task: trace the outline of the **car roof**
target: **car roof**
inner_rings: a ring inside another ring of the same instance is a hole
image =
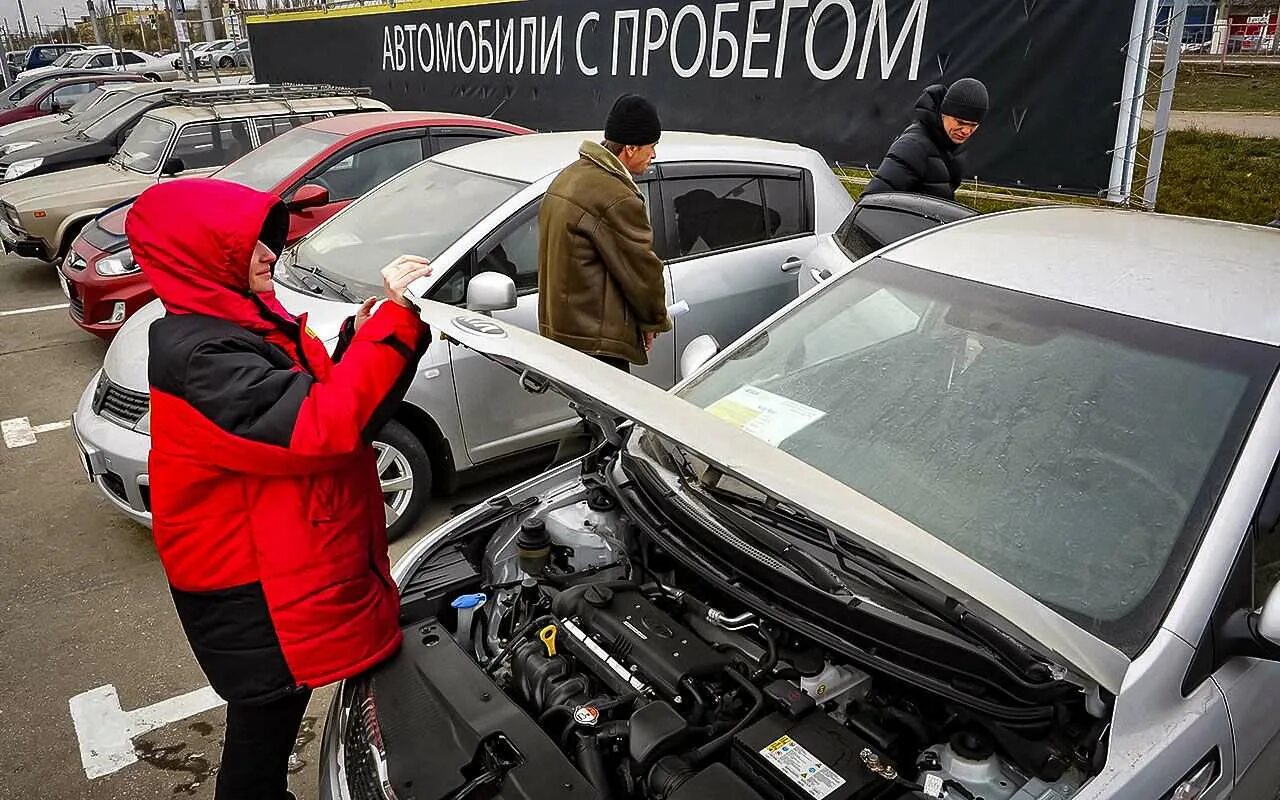
[[[584,140],[599,141],[603,136],[598,130],[509,137],[477,143],[447,151],[435,157],[434,161],[469,170],[530,183],[558,171],[577,158],[578,148]],[[816,153],[799,145],[745,137],[682,132],[664,132],[657,148],[655,163],[686,161],[735,161],[800,165],[811,161]]]
[[[1244,224],[1098,207],[1064,206],[1029,209],[979,216],[946,226],[888,248],[882,255],[897,262],[969,280],[1121,314],[1272,345],[1280,343],[1280,230]]]
[[[490,129],[518,131],[522,130],[517,126],[481,117],[443,112],[393,111],[345,114],[308,123],[305,127],[342,135],[374,132],[422,125],[433,126],[460,126],[481,127]]]
[[[369,97],[341,96],[283,99],[249,98],[241,100],[230,99],[205,105],[166,105],[148,112],[147,116],[162,118],[180,124],[196,121],[251,117],[273,114],[289,114],[360,109],[373,112],[386,106]]]

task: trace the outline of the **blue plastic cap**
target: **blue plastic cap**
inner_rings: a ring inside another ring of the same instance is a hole
[[[462,595],[454,599],[451,603],[452,608],[460,610],[474,608],[484,604],[487,600],[487,595],[483,593]]]

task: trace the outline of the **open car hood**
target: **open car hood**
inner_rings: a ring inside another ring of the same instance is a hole
[[[536,334],[477,313],[413,297],[434,334],[445,336],[493,361],[527,374],[528,380],[562,394],[581,409],[611,419],[626,418],[661,435],[759,491],[782,498],[819,521],[852,536],[909,571],[929,573],[940,588],[997,627],[1035,650],[1055,656],[1084,685],[1092,682],[1114,694],[1118,693],[1130,662],[1125,654],[1089,633],[979,563],[830,476],[733,425],[653,385]]]

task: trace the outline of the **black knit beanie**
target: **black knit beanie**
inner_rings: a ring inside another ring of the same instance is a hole
[[[661,124],[656,108],[648,101],[639,95],[627,94],[618,98],[608,116],[605,128],[605,136],[606,140],[622,145],[643,146],[657,143],[661,135]]]
[[[941,113],[969,122],[981,123],[989,111],[989,96],[987,88],[981,81],[973,78],[962,78],[951,84],[946,93],[940,108]]]

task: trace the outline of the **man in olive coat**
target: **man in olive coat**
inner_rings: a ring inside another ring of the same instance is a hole
[[[578,160],[563,170],[551,184],[541,204],[539,222],[539,333],[624,370],[647,363],[647,353],[656,335],[672,328],[667,311],[663,263],[653,251],[653,233],[644,199],[635,181],[652,163],[662,126],[654,106],[638,95],[624,95],[617,100],[607,118],[604,142],[585,141],[580,147]]]

